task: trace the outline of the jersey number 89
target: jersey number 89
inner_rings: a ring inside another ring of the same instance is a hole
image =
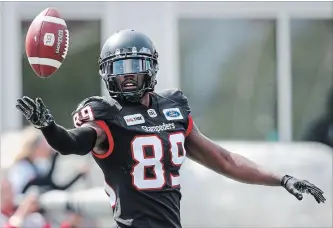
[[[163,161],[164,154],[162,141],[159,136],[155,135],[148,136],[138,136],[133,139],[131,145],[131,149],[133,158],[136,163],[133,168],[131,173],[133,186],[139,190],[154,190],[163,188],[166,182],[166,176]],[[183,133],[174,133],[169,135],[170,151],[166,151],[171,153],[171,164],[175,166],[180,166],[184,162],[186,153],[184,146],[185,137]],[[147,178],[145,175],[145,168],[153,168],[155,176],[154,178]],[[176,186],[180,183],[179,176],[174,176],[170,173],[171,182],[172,186]],[[151,147],[153,151],[153,156],[146,157],[144,149],[146,147]],[[180,154],[179,149],[179,145],[181,145],[184,154]]]
[[[94,119],[94,115],[91,106],[87,106],[83,108],[78,112],[77,112],[73,115],[73,119],[74,125],[76,128],[80,127],[84,122],[93,121]]]

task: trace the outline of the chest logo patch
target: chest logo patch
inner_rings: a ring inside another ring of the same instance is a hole
[[[145,121],[144,117],[140,114],[132,114],[134,115],[130,115],[124,116],[124,119],[127,125],[129,126],[141,124],[145,123]]]
[[[183,117],[179,109],[180,108],[171,108],[169,109],[164,109],[163,112],[167,120],[176,120],[183,119]]]
[[[149,116],[153,118],[157,117],[157,114],[155,110],[153,109],[148,109],[147,112]]]

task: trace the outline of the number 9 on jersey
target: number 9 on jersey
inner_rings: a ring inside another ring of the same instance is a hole
[[[132,157],[136,163],[133,168],[131,173],[133,186],[139,190],[154,190],[163,188],[166,182],[165,168],[163,162],[164,155],[165,151],[163,151],[163,144],[161,138],[157,135],[151,135],[149,136],[138,136],[133,139],[131,145]],[[169,136],[170,151],[165,152],[167,153],[171,153],[171,164],[175,166],[180,166],[184,162],[186,154],[184,146],[185,137],[183,133],[179,132],[168,135]],[[179,185],[180,180],[178,176],[170,174],[171,181],[172,187]],[[145,168],[153,168],[155,176],[154,178],[147,178],[145,175]],[[144,148],[151,147],[153,151],[153,155],[146,158]],[[182,145],[183,154],[180,154],[179,145]]]

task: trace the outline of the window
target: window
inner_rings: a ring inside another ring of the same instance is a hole
[[[303,138],[309,129],[309,125],[316,119],[320,117],[325,111],[327,107],[327,97],[329,89],[333,89],[332,85],[333,73],[333,20],[292,20],[291,23],[292,61],[292,83],[293,105],[293,135],[294,139],[298,140]]]
[[[189,99],[195,121],[204,134],[215,139],[234,140],[276,140],[277,136],[276,95],[276,60],[275,21],[267,20],[237,20],[215,19],[180,19],[179,24],[180,66],[181,88]]]

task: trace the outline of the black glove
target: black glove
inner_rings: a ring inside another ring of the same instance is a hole
[[[287,175],[285,175],[281,181],[281,185],[290,193],[295,196],[298,200],[302,200],[303,198],[303,193],[308,193],[312,195],[318,203],[324,203],[326,200],[324,196],[323,195],[324,192],[313,184],[305,180],[299,180],[291,176]]]
[[[26,96],[24,96],[24,97],[17,100],[16,107],[17,108],[22,112],[25,117],[35,128],[40,129],[51,125],[54,121],[54,119],[50,112],[46,107],[43,102],[41,98],[36,98],[35,102],[33,99],[32,99]]]

